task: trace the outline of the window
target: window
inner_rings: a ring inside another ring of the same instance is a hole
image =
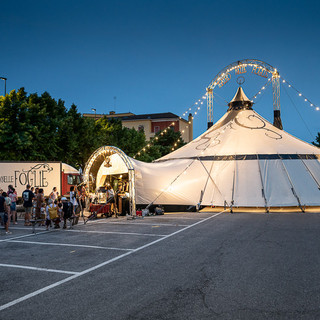
[[[139,133],[140,132],[144,132],[144,126],[143,125],[139,125],[138,128]]]
[[[77,175],[75,175],[69,174],[67,178],[68,185],[78,185],[80,182],[80,177]]]
[[[160,132],[160,126],[155,126],[154,129],[154,133],[156,133]]]

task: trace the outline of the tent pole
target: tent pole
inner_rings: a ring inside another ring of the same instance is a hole
[[[130,202],[129,200],[130,208],[130,213],[133,218],[137,217],[136,216],[136,211],[135,186],[135,181],[134,169],[130,169],[128,170],[129,174],[129,190]]]
[[[217,189],[221,196],[223,197],[223,196],[221,192],[211,176],[211,175],[208,171],[207,169],[199,158],[198,159],[204,168],[208,175],[208,179],[209,177],[210,179],[213,183],[214,185]],[[226,200],[225,203],[227,203]]]
[[[236,173],[236,169],[237,165],[236,154],[234,157],[235,161],[234,159],[234,167],[233,182],[232,193],[232,197],[230,209],[230,213],[233,213],[233,208],[232,210],[234,203],[234,191],[235,187]]]
[[[199,208],[202,202],[203,198],[203,197],[207,187],[208,182],[210,178],[210,174],[207,170],[206,170],[208,174],[208,176],[203,190],[201,190],[200,198],[199,203]],[[198,159],[204,168],[206,169],[204,165],[198,156]],[[213,163],[213,161],[210,169],[210,172],[212,171]]]
[[[293,182],[292,181],[284,164],[283,161],[282,157],[278,154],[280,158],[280,161],[284,170],[286,174],[288,179],[291,186],[291,189],[293,194],[296,198],[298,202],[298,206],[299,206],[302,212],[306,212],[305,211],[302,207],[300,200],[294,188]]]
[[[265,190],[263,182],[262,171],[261,173],[260,163],[259,156],[257,153],[257,158],[259,171],[261,183],[262,189],[262,195],[264,199],[265,205],[266,214],[267,213],[269,213],[269,210],[267,204],[267,200],[265,194]]]

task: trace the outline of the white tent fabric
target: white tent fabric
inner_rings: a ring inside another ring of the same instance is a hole
[[[221,206],[225,204],[242,207],[276,207],[299,206],[320,206],[320,151],[317,147],[300,140],[282,130],[275,127],[250,108],[237,110],[231,109],[213,126],[200,136],[183,147],[149,164],[132,159],[136,174],[136,204],[151,204],[194,205],[199,204]]]
[[[222,206],[257,207],[320,206],[320,149],[296,138],[282,130],[275,127],[251,109],[251,103],[240,88],[231,103],[238,103],[236,108],[230,107],[228,112],[214,125],[197,138],[183,147],[151,163],[146,163],[129,158],[133,166],[135,175],[136,204],[188,205]],[[243,100],[246,104],[241,107]]]

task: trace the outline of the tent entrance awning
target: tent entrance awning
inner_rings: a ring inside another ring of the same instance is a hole
[[[110,146],[103,146],[96,150],[90,157],[85,166],[83,174],[83,178],[89,192],[94,192],[105,185],[107,180],[106,180],[108,176],[115,176],[128,175],[130,208],[130,212],[134,215],[136,211],[135,198],[135,171],[132,163],[130,159],[123,151],[116,147]]]

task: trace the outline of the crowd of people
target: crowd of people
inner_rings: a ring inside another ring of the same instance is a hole
[[[86,205],[87,194],[85,186],[83,186],[79,189],[73,186],[70,187],[70,195],[69,199],[60,196],[55,186],[48,197],[44,197],[44,190],[40,188],[34,188],[27,184],[26,189],[22,194],[23,206],[25,212],[24,219],[24,226],[30,226],[34,223],[38,223],[39,225],[46,226],[46,231],[51,227],[60,228],[60,223],[63,222],[63,228],[67,228],[67,220],[69,219],[73,224],[77,224],[79,219],[80,214],[83,215]],[[1,225],[5,228],[6,234],[12,234],[9,229],[11,220],[13,224],[17,224],[17,212],[16,205],[18,198],[17,192],[12,185],[9,185],[7,193],[0,189],[0,215]]]

